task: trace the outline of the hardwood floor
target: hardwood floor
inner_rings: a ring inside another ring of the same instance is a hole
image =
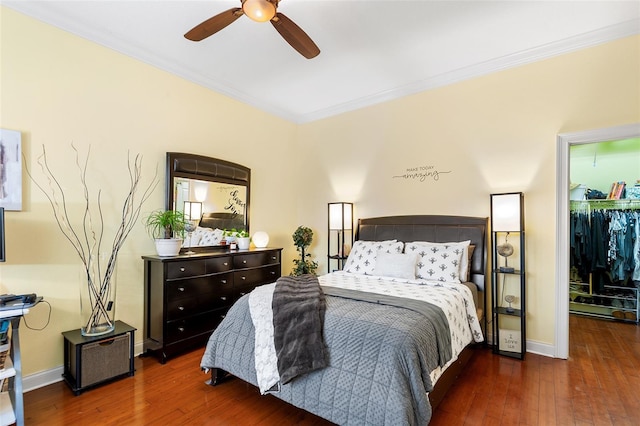
[[[524,362],[494,355],[487,349],[479,349],[463,374],[434,413],[431,425],[635,425],[640,424],[640,327],[632,324],[617,323],[571,315],[570,321],[570,360],[562,360],[528,354]],[[272,396],[260,396],[256,388],[235,378],[215,388],[205,385],[206,375],[198,370],[202,349],[173,359],[163,366],[153,358],[136,358],[136,376],[122,379],[76,396],[61,382],[25,393],[25,416],[27,425],[282,425],[329,425],[326,421],[283,402]]]

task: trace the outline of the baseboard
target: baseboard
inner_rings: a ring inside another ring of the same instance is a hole
[[[555,351],[555,347],[552,345],[531,340],[527,340],[526,343],[527,353],[531,353],[549,357],[554,358]],[[487,343],[491,346],[493,345],[492,338],[490,334],[487,339]]]
[[[36,373],[23,377],[22,384],[24,393],[61,381],[64,370],[63,366],[59,366],[52,369]]]
[[[64,366],[59,366],[52,369],[36,373],[23,377],[22,384],[24,393],[58,382],[63,380],[62,375],[64,371]],[[143,352],[143,343],[139,343],[134,345],[134,356],[137,356]]]
[[[527,340],[527,352],[549,357],[554,358],[555,356],[555,347],[552,345],[535,341]]]

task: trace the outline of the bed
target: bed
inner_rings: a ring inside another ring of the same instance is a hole
[[[359,219],[356,240],[343,270],[319,277],[315,281],[322,290],[320,309],[324,350],[315,351],[326,356],[321,360],[313,360],[313,367],[290,375],[288,370],[274,378],[269,375],[275,367],[266,362],[264,341],[274,341],[273,327],[278,327],[277,321],[275,285],[264,286],[237,301],[210,338],[201,362],[201,368],[211,374],[210,385],[218,385],[231,375],[259,387],[262,393],[268,393],[337,424],[428,424],[433,408],[437,406],[484,338],[484,297],[487,253],[486,236],[487,219],[475,217],[417,215]],[[263,318],[255,312],[259,293],[272,292],[274,310]]]

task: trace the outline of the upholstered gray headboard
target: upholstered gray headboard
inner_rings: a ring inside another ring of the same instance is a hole
[[[477,217],[429,215],[412,215],[410,216],[395,216],[359,219],[356,234],[356,240],[379,241],[393,239],[405,242],[419,241],[440,242],[450,242],[470,240],[475,247],[471,261],[471,281],[475,283],[480,291],[484,291],[485,287],[487,252],[487,218]]]

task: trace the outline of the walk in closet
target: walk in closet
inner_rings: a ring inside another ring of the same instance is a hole
[[[572,187],[569,224],[570,267],[569,278],[569,313],[637,324],[640,319],[640,138],[571,146],[570,166]]]

